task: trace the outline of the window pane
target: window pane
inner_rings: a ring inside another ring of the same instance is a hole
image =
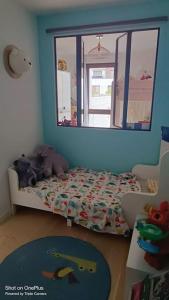
[[[128,103],[127,126],[129,128],[148,129],[150,128],[152,103],[153,89],[154,76],[156,56],[157,42],[158,34],[158,30],[149,30],[147,31],[143,31],[133,32],[132,35],[131,51],[130,72],[129,86]]]
[[[126,59],[126,54],[127,40],[127,36],[129,36],[125,33],[118,38],[116,44],[116,79],[114,89],[115,87],[114,104],[113,124],[113,125],[118,127],[122,127],[123,120],[123,116],[124,96],[125,77]]]
[[[112,83],[114,80],[114,68],[112,67],[108,67],[104,66],[102,67],[90,67],[89,70],[89,109],[111,109],[111,91]]]
[[[100,96],[100,86],[99,85],[97,86],[98,85],[93,85],[92,88],[92,97],[95,97]]]
[[[89,114],[89,127],[105,127],[109,128],[110,126],[110,115],[98,114]]]
[[[89,127],[112,127],[112,104],[114,92],[113,86],[114,84],[114,75],[115,57],[115,53],[116,39],[122,34],[116,33],[111,33],[99,34],[100,33],[92,35],[86,36],[82,36],[82,42],[84,46],[84,58],[82,62],[84,66],[83,94],[83,103],[84,103],[82,112],[84,115],[82,126]],[[106,124],[104,120],[104,119],[106,119]]]
[[[62,38],[56,38],[56,42],[57,74],[57,93],[58,115],[58,125],[69,126],[77,126],[77,99],[76,76],[76,37],[66,37]]]

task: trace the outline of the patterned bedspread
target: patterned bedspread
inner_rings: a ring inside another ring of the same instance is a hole
[[[107,232],[115,234],[126,234],[129,228],[123,216],[123,213],[121,207],[121,198],[123,194],[129,191],[140,191],[141,189],[140,184],[132,173],[124,173],[119,175],[115,175],[110,172],[102,171],[101,172],[82,168],[76,168],[74,169],[70,169],[65,180],[61,180],[54,176],[49,179],[39,182],[37,184],[34,188],[30,187],[24,188],[25,191],[37,194],[42,200],[44,204],[50,207],[54,212],[62,215],[67,218],[71,218],[74,222],[96,231]]]

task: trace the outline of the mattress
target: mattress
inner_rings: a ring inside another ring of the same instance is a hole
[[[36,187],[27,187],[21,190],[31,193],[35,193],[40,197],[44,204],[51,208],[53,212],[64,216],[64,217],[72,219],[76,223],[93,230],[101,232],[106,232],[114,234],[127,234],[129,228],[125,220],[121,206],[121,199],[124,193],[131,191],[141,191],[141,186],[133,173],[125,173],[117,175],[107,171],[97,171],[81,168],[73,168],[75,169],[70,169],[65,180],[59,179],[55,176],[37,183]]]

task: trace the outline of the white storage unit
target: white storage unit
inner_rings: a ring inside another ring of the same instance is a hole
[[[126,266],[125,283],[124,300],[131,300],[131,289],[133,284],[142,280],[146,277],[147,274],[153,275],[155,274],[159,274],[169,269],[168,266],[160,271],[159,271],[152,267],[148,265],[148,264],[144,259],[144,257],[145,251],[138,246],[137,242],[139,234],[136,228],[134,228],[131,242],[128,257]],[[139,215],[136,219],[141,219],[145,217],[145,215]]]
[[[57,70],[57,86],[58,112],[58,120],[59,122],[65,120],[63,119],[71,120],[71,77],[70,72],[65,71]]]

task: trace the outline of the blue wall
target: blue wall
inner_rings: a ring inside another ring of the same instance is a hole
[[[153,115],[152,130],[149,132],[127,131],[122,131],[107,129],[73,128],[56,127],[55,103],[56,99],[55,94],[54,46],[53,41],[53,36],[45,33],[46,28],[69,26],[98,23],[119,20],[124,20],[169,15],[169,1],[157,1],[153,0],[153,4],[100,7],[97,8],[66,11],[51,15],[42,16],[38,17],[40,59],[42,98],[44,131],[45,143],[51,144],[69,160],[72,165],[79,165],[98,169],[102,168],[115,170],[113,172],[120,172],[131,169],[132,166],[137,163],[156,163],[158,159],[160,143],[160,125],[169,125],[169,22],[160,23],[160,38],[156,79],[155,94],[153,110]]]

